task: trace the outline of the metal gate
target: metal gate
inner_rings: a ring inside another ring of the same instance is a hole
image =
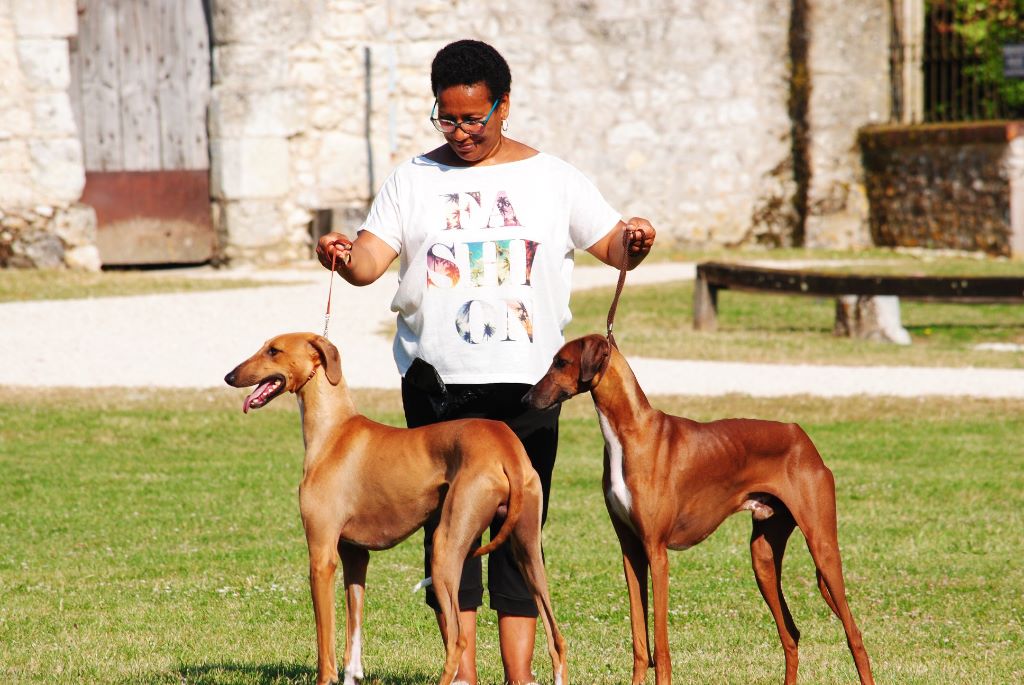
[[[967,49],[954,27],[963,17],[963,7],[953,0],[891,0],[893,28],[890,50],[890,63],[892,94],[892,120],[907,124],[990,120],[1002,118],[1009,113],[995,84],[982,80],[971,74],[982,62],[982,55]]]
[[[95,208],[99,225],[98,246],[104,265],[134,265],[160,263],[194,263],[208,260],[214,252],[215,237],[210,215],[209,166],[206,117],[211,81],[208,13],[205,0],[79,0],[79,33],[71,48],[71,98],[83,148],[87,180],[82,200]]]

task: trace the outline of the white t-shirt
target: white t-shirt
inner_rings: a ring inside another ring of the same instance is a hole
[[[574,250],[589,248],[612,229],[621,218],[589,180],[569,163],[541,152],[527,159],[492,166],[455,167],[439,164],[421,156],[399,165],[389,176],[374,201],[364,227],[400,253],[400,284],[391,306],[398,316],[394,353],[399,371],[403,376],[416,356],[433,365],[446,383],[536,383],[563,342],[563,330],[570,320],[569,302]]]

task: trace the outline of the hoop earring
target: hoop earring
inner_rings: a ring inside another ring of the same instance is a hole
[[[501,130],[506,133],[508,130],[508,121],[509,120],[506,119],[502,120]]]

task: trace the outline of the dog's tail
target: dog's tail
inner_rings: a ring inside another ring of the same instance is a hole
[[[509,496],[506,517],[498,531],[487,544],[481,546],[473,553],[473,557],[479,557],[491,553],[506,541],[514,528],[522,511],[523,505],[523,494],[526,476],[523,465],[530,463],[528,458],[525,454],[510,456],[502,461],[502,467],[509,484]],[[516,444],[520,445],[519,449],[522,450],[521,444],[516,438]]]

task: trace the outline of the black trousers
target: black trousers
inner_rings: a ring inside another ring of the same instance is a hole
[[[546,519],[552,474],[557,448],[560,405],[540,411],[529,408],[520,401],[531,386],[524,384],[501,383],[497,384],[448,385],[442,389],[420,387],[407,375],[402,382],[402,396],[407,425],[411,428],[459,418],[488,418],[505,422],[521,440],[541,481],[543,492],[543,507],[542,522]],[[521,575],[508,545],[502,545],[488,556],[488,587],[490,608],[511,615],[537,617],[537,607]],[[459,603],[462,610],[479,608],[483,604],[482,559],[469,557],[466,561],[460,582]],[[427,576],[431,575],[430,563],[433,537],[438,521],[435,517],[424,525],[424,569]],[[441,610],[431,587],[426,589],[426,603],[436,611]],[[491,525],[491,535],[495,535],[499,522]],[[481,545],[478,539],[472,549]],[[440,401],[439,392],[445,397]]]

